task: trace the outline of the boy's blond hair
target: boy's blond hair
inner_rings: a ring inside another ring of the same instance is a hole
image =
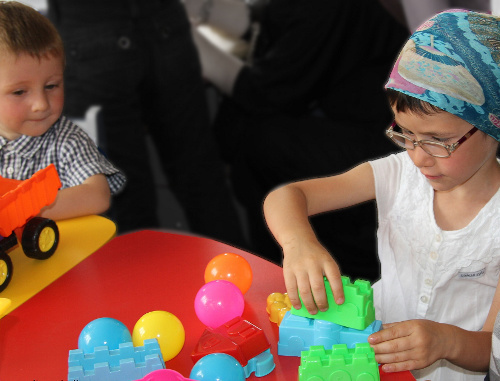
[[[15,1],[0,1],[0,51],[7,51],[17,55],[24,53],[40,59],[49,55],[62,58],[64,64],[64,49],[62,40],[57,30],[54,26],[47,18],[31,7]]]

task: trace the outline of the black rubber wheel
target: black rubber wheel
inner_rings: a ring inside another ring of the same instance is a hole
[[[2,292],[8,285],[12,277],[13,269],[12,261],[11,260],[9,256],[4,252],[0,252],[0,292]]]
[[[57,225],[53,220],[39,217],[33,217],[25,226],[22,235],[21,245],[26,256],[35,259],[48,259],[55,251],[59,241],[59,231]]]

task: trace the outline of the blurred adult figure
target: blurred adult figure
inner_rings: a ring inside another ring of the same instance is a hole
[[[413,31],[426,20],[438,13],[445,10],[455,8],[486,12],[491,11],[492,2],[496,0],[401,0],[408,26],[412,32]]]
[[[237,197],[245,207],[250,220],[252,241],[257,247],[257,253],[281,264],[281,253],[266,228],[262,215],[262,202],[265,195],[276,186],[293,180],[326,175],[345,171],[358,162],[386,154],[394,150],[384,132],[392,117],[383,87],[397,54],[408,35],[407,27],[396,20],[378,1],[284,0],[253,1],[245,3],[237,0],[184,0],[193,25],[206,24],[233,36],[243,36],[249,43],[249,54],[243,60],[217,47],[198,28],[194,29],[195,41],[199,49],[204,77],[218,88],[224,96],[214,126],[219,144],[224,147],[223,156],[232,167],[231,178]],[[366,279],[377,279],[379,270],[374,233],[375,212],[373,203],[357,208],[338,214],[313,217],[313,224],[322,242],[338,260],[345,274]]]
[[[67,63],[65,75],[66,97],[66,113],[74,117],[82,116],[89,106],[96,104],[101,106],[99,140],[107,156],[127,174],[128,184],[123,193],[115,198],[112,210],[120,232],[159,227],[155,186],[145,137],[150,134],[159,155],[161,166],[166,175],[170,188],[180,203],[192,232],[235,244],[243,244],[243,234],[227,183],[224,167],[210,129],[204,84],[201,75],[199,60],[191,35],[189,22],[185,10],[179,0],[48,0],[50,18],[59,30],[65,44]]]

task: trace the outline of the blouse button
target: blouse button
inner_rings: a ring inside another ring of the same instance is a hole
[[[440,242],[441,240],[441,235],[440,234],[436,234],[435,240],[437,241],[435,242]]]
[[[424,303],[428,303],[428,299],[429,300],[427,296],[421,296],[420,300]]]
[[[7,174],[12,175],[14,172],[14,168],[12,167],[8,167],[7,170]]]
[[[430,258],[434,260],[438,259],[437,258],[437,253],[434,251],[433,250],[430,254]]]
[[[428,279],[425,280],[425,284],[428,286],[431,286],[432,284],[432,280],[428,278]]]
[[[118,39],[118,46],[123,50],[128,50],[131,46],[131,42],[130,38],[126,36],[123,36]]]

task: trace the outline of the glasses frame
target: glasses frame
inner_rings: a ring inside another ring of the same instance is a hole
[[[418,145],[425,152],[431,156],[439,158],[446,158],[450,157],[453,152],[463,143],[473,135],[478,130],[475,126],[456,142],[448,145],[446,144],[429,140],[419,140],[417,141],[404,134],[396,132],[392,129],[398,124],[394,121],[392,123],[386,131],[386,135],[399,147],[406,149],[414,150]],[[436,145],[445,148],[448,153],[446,156],[438,155],[431,153],[426,150],[426,145]],[[399,144],[394,138],[394,136],[398,136],[403,138],[413,143],[413,148],[404,147]]]

